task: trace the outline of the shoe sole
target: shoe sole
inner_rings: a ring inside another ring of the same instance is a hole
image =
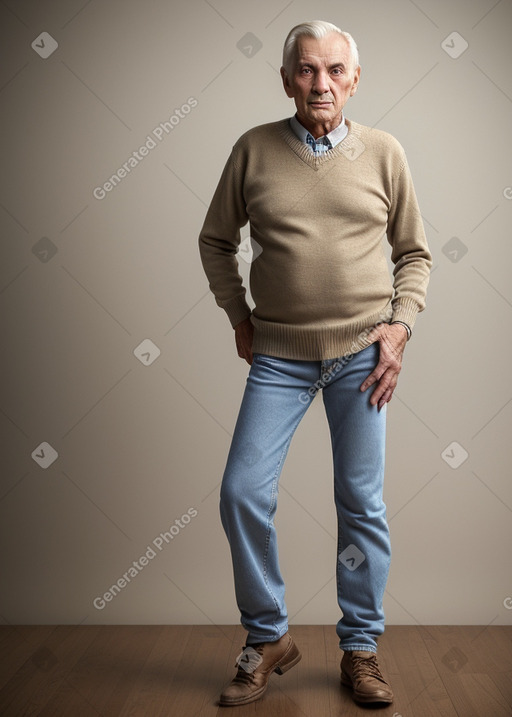
[[[269,676],[274,672],[279,675],[283,675],[300,661],[302,656],[294,642],[292,642],[289,649],[277,663],[276,665],[270,673]],[[227,701],[219,699],[218,706],[237,706],[247,704],[260,699],[267,690],[269,679],[259,690],[244,698],[234,701]]]
[[[372,703],[391,704],[393,701],[393,697],[389,698],[375,698],[370,696],[366,694],[358,693],[354,688],[352,682],[350,678],[346,673],[342,672],[341,674],[340,681],[342,685],[352,689],[353,699],[361,703],[367,704]]]

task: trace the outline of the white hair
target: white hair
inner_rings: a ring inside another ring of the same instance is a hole
[[[343,36],[349,45],[353,70],[357,68],[359,64],[359,57],[357,45],[350,33],[343,31],[338,27],[330,22],[317,20],[309,22],[302,23],[292,28],[285,41],[283,51],[283,66],[288,73],[291,69],[292,63],[292,59],[296,50],[297,41],[299,37],[304,36],[313,37],[318,39],[324,37],[332,32],[336,32]]]

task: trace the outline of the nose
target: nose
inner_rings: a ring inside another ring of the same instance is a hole
[[[328,78],[328,74],[324,71],[320,71],[315,73],[314,80],[312,88],[313,93],[320,95],[326,94],[329,90]]]

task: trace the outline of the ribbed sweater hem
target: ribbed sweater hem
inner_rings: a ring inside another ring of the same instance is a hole
[[[253,352],[287,359],[306,360],[326,360],[356,353],[370,345],[373,341],[370,335],[373,327],[384,322],[388,324],[391,320],[391,301],[383,309],[354,322],[324,326],[310,326],[285,324],[266,321],[256,318],[253,314],[251,321],[254,327]]]

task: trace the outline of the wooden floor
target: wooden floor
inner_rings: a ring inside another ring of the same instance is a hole
[[[339,663],[341,655],[333,626],[296,626],[289,629],[303,655],[301,662],[284,676],[272,675],[266,694],[261,700],[243,707],[221,708],[216,704],[220,690],[235,675],[234,664],[246,637],[241,626],[17,626],[0,628],[0,712],[1,716],[43,715],[49,717],[158,717],[212,717],[220,715],[234,717],[261,715],[265,717],[323,717],[367,715],[378,710],[359,707],[352,702],[350,690],[339,685]],[[383,717],[512,717],[512,627],[389,626],[379,641],[379,662],[395,693],[395,703],[377,711]]]

